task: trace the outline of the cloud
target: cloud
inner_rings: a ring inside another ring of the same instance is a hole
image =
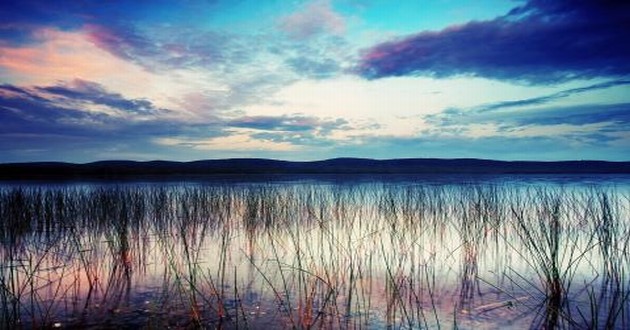
[[[205,137],[197,135],[185,134],[170,137],[156,138],[155,142],[164,146],[190,148],[194,150],[210,150],[219,151],[226,156],[246,156],[251,157],[262,152],[272,152],[265,155],[268,157],[276,152],[283,157],[288,156],[287,151],[297,155],[307,147],[314,152],[314,148],[330,148],[340,142],[334,138],[332,133],[341,130],[347,130],[352,129],[347,121],[343,119],[325,119],[298,114],[293,115],[269,116],[243,116],[222,121],[221,126],[224,134],[211,137]]]
[[[516,125],[552,125],[561,124],[584,125],[596,123],[615,123],[623,126],[627,129],[630,129],[630,103],[622,103],[620,104],[608,104],[602,105],[594,104],[560,107],[551,107],[529,111],[517,112],[507,116],[502,116],[497,119],[503,122],[512,122]]]
[[[184,147],[196,150],[206,150],[225,151],[239,153],[249,153],[257,151],[276,152],[284,152],[297,150],[297,146],[291,143],[283,141],[273,141],[269,139],[263,139],[251,136],[250,134],[236,133],[223,136],[207,138],[174,137],[176,138],[169,137],[156,139],[157,143],[162,145],[176,147]]]
[[[441,129],[449,127],[457,127],[471,124],[496,123],[504,127],[510,128],[527,125],[556,125],[560,124],[583,125],[598,123],[610,123],[617,125],[630,126],[630,103],[602,103],[603,101],[569,105],[558,104],[556,101],[581,94],[622,86],[630,84],[628,80],[614,80],[586,86],[569,89],[546,95],[525,99],[504,101],[467,108],[448,108],[439,113],[424,116],[425,120]]]
[[[566,149],[576,153],[574,158],[592,158],[596,155],[602,155],[616,153],[615,159],[625,159],[629,155],[622,146],[630,142],[629,136],[625,132],[630,131],[630,102],[592,96],[588,93],[623,87],[630,84],[628,80],[613,80],[605,82],[560,91],[546,95],[524,99],[503,101],[465,108],[448,108],[439,113],[425,115],[423,118],[428,127],[421,132],[421,136],[440,137],[448,139],[496,140],[505,139],[500,143],[514,145],[515,151],[510,152],[527,154],[530,150],[518,149],[517,145],[529,143],[538,152],[546,152],[556,150],[556,146],[564,146],[557,152],[570,156]],[[571,99],[582,95],[587,94],[586,100],[575,104]],[[540,154],[549,159],[557,159],[557,156]],[[578,156],[588,150],[590,155]],[[492,153],[497,151],[487,150]]]
[[[188,28],[164,27],[153,26],[142,31],[130,24],[109,25],[87,24],[83,28],[92,43],[98,47],[118,57],[133,62],[153,71],[162,71],[177,68],[203,67],[207,70],[219,70],[237,63],[247,63],[250,59],[248,48],[257,47],[257,43],[247,44],[242,39],[228,33],[219,33]]]
[[[230,26],[223,28],[210,28],[200,22],[242,5],[235,1],[187,1],[180,3],[165,1],[127,1],[105,4],[94,2],[64,2],[63,6],[49,1],[29,0],[0,3],[0,33],[0,46],[32,52],[0,52],[0,65],[10,69],[33,68],[33,59],[46,59],[48,71],[59,73],[64,69],[65,79],[72,78],[72,73],[56,60],[76,53],[75,64],[82,66],[73,72],[89,72],[103,62],[94,59],[82,60],[80,54],[93,54],[96,49],[104,51],[129,64],[134,64],[153,73],[164,73],[179,69],[192,69],[210,73],[229,81],[231,76],[251,76],[266,67],[270,73],[284,70],[285,75],[325,78],[341,71],[337,54],[330,55],[330,45],[339,45],[339,39],[325,41],[325,37],[338,36],[346,30],[343,17],[334,11],[329,1],[317,0],[303,5],[299,12],[281,18],[280,29],[260,29],[250,35]],[[73,39],[72,51],[64,51],[55,47],[44,54],[35,53],[36,46],[63,35],[81,37],[86,40]],[[80,48],[75,47],[81,41],[87,42],[92,49]],[[323,38],[312,38],[313,45],[306,45],[305,40],[316,36]],[[255,2],[246,6],[261,5]],[[48,31],[45,36],[41,31]]]
[[[295,151],[304,146],[330,145],[332,140],[328,136],[335,131],[349,129],[349,123],[343,119],[331,119],[299,114],[275,116],[242,116],[234,117],[234,113],[225,114],[221,113],[191,122],[172,117],[170,110],[157,107],[149,100],[128,98],[121,94],[110,91],[98,83],[82,80],[73,80],[47,86],[20,86],[5,84],[0,86],[0,149],[5,154],[4,159],[41,159],[42,155],[46,157],[69,155],[68,149],[77,149],[82,153],[93,152],[104,156],[84,155],[85,159],[105,158],[147,152],[142,158],[158,155],[157,151],[174,155],[189,149],[190,154],[182,154],[179,158],[188,158],[195,154],[197,158],[208,158],[201,152],[211,150],[243,156],[254,153]]]
[[[232,109],[249,104],[264,103],[277,91],[301,78],[321,79],[333,77],[343,71],[344,62],[350,51],[346,42],[338,37],[326,36],[310,42],[300,42],[276,35],[263,33],[248,35],[208,31],[193,28],[151,27],[142,32],[131,26],[106,27],[92,25],[85,28],[91,41],[101,49],[117,57],[136,64],[150,71],[162,75],[178,70],[187,70],[206,75],[206,81],[218,82],[226,92],[222,93],[210,93],[208,99],[220,110]]]
[[[492,112],[474,111],[468,112],[456,109],[449,109],[437,114],[425,116],[425,120],[431,127],[423,131],[426,134],[435,134],[476,137],[481,136],[542,136],[556,137],[568,136],[569,132],[577,141],[579,136],[596,133],[601,133],[601,137],[608,136],[612,140],[617,139],[618,133],[630,130],[630,103],[620,103],[616,104],[592,104],[565,106],[550,106],[535,108],[527,108],[498,113]]]
[[[294,115],[268,116],[243,116],[226,122],[226,127],[236,128],[241,130],[241,135],[247,136],[249,142],[257,141],[263,145],[276,145],[275,150],[280,150],[277,148],[296,150],[303,146],[316,147],[320,147],[331,146],[337,143],[341,142],[336,135],[337,132],[356,129],[346,120],[341,118],[333,119],[326,119],[310,116],[296,114]]]
[[[555,83],[578,78],[625,76],[630,74],[630,45],[627,41],[627,32],[630,27],[630,3],[623,1],[603,1],[593,0],[566,2],[557,1],[532,0],[505,15],[489,21],[475,21],[441,30],[424,32],[377,45],[365,51],[356,69],[359,74],[370,79],[392,76],[429,76],[438,78],[456,76],[476,76],[502,80],[518,81],[539,84]]]
[[[138,33],[131,25],[106,26],[94,24],[86,24],[83,28],[92,43],[98,47],[126,60],[134,60],[139,56],[147,57],[148,56],[155,56],[159,54],[159,47],[143,36]]]
[[[0,39],[2,43],[14,45],[21,45],[33,42],[33,31],[40,29],[43,27],[54,25],[64,28],[70,28],[78,26],[85,16],[78,15],[77,11],[78,3],[71,1],[64,2],[63,4],[46,1],[28,0],[26,1],[4,1],[0,2]]]
[[[327,78],[342,71],[342,62],[348,61],[351,52],[347,43],[340,35],[344,30],[343,18],[335,12],[328,1],[315,1],[305,6],[302,11],[283,18],[280,27],[284,34],[278,35],[277,31],[262,31],[252,34],[248,34],[226,31],[214,31],[201,28],[161,25],[142,26],[127,22],[119,22],[115,24],[91,23],[82,27],[92,43],[98,47],[120,58],[137,64],[151,71],[160,72],[176,69],[186,68],[211,72],[220,76],[229,83],[235,80],[246,80],[250,77],[261,74],[282,73],[285,77],[280,85],[297,76],[312,78]],[[277,83],[273,79],[269,84]]]
[[[31,31],[35,42],[21,45],[9,45],[0,43],[0,68],[3,74],[3,82],[21,85],[51,85],[63,80],[71,80],[75,78],[101,82],[117,90],[123,90],[127,93],[146,94],[154,84],[165,85],[164,80],[136,65],[113,55],[95,46],[90,41],[84,30],[64,31],[53,28],[39,28]],[[175,80],[170,76],[168,81]]]
[[[154,71],[183,67],[216,65],[227,61],[226,57],[239,56],[244,53],[232,49],[240,45],[229,42],[234,40],[233,35],[225,31],[220,33],[192,28],[193,24],[181,24],[202,18],[206,20],[220,12],[217,7],[229,7],[234,5],[235,1],[217,1],[213,0],[176,2],[168,1],[118,1],[114,3],[105,3],[90,1],[65,1],[61,4],[44,0],[0,1],[0,45],[15,47],[31,47],[42,42],[42,31],[56,31],[67,34],[81,34],[90,44],[119,58]],[[49,54],[60,54],[56,51],[50,50]],[[75,50],[67,53],[79,53]]]
[[[59,85],[42,87],[35,87],[36,90],[50,95],[72,100],[86,102],[96,105],[101,105],[127,112],[138,114],[156,114],[162,112],[169,112],[169,110],[156,108],[150,101],[142,99],[127,99],[120,94],[107,91],[103,86],[97,83],[79,79],[75,79],[69,82],[64,82]]]
[[[259,140],[282,144],[287,144],[295,146],[308,146],[309,148],[318,147],[332,147],[341,143],[326,136],[319,135],[314,132],[261,132],[252,134],[251,137]]]
[[[10,31],[9,40],[16,43],[26,43],[31,42],[27,30],[34,30],[44,27],[54,26],[63,30],[75,30],[87,24],[118,26],[133,22],[140,22],[145,23],[155,21],[163,23],[172,23],[182,20],[207,19],[218,12],[218,5],[229,6],[237,1],[217,1],[213,0],[195,1],[180,1],[176,2],[159,0],[151,1],[119,1],[108,3],[104,3],[100,1],[68,1],[56,2],[44,0],[26,0],[22,1],[0,1],[0,26],[0,30]],[[17,34],[18,38],[14,38]]]
[[[6,84],[0,86],[0,149],[3,161],[58,160],[91,161],[97,159],[128,158],[135,159],[158,159],[168,155],[182,159],[204,158],[203,154],[195,152],[189,148],[177,148],[155,143],[157,139],[183,135],[204,139],[230,135],[221,124],[213,119],[191,123],[172,117],[170,110],[157,107],[152,102],[141,99],[126,98],[120,94],[109,91],[100,84],[88,81],[74,80],[47,86],[18,86]]]
[[[478,110],[481,111],[486,111],[499,110],[508,108],[528,106],[539,105],[547,103],[556,100],[569,97],[573,95],[584,93],[592,91],[606,89],[618,86],[622,86],[630,84],[630,80],[614,80],[583,87],[570,89],[544,96],[512,101],[505,101],[481,106]]]
[[[284,115],[282,116],[246,116],[232,120],[227,123],[228,126],[244,128],[249,128],[258,130],[296,132],[305,131],[312,131],[329,132],[335,129],[341,129],[349,123],[345,120],[340,118],[335,120],[326,120],[311,116],[297,115]]]
[[[128,99],[117,93],[108,92],[103,86],[96,83],[82,80],[75,80],[52,86],[42,86],[20,87],[12,85],[0,85],[0,118],[3,123],[2,133],[31,133],[88,136],[108,135],[112,133],[137,136],[144,134],[155,134],[172,125],[160,117],[169,114],[169,110],[155,107],[152,103],[146,100]]]
[[[122,90],[138,99],[147,97],[155,104],[175,110],[184,110],[183,115],[232,110],[245,104],[260,103],[277,90],[297,78],[290,68],[283,66],[282,59],[271,56],[264,50],[267,46],[266,37],[254,36],[235,37],[229,34],[221,35],[217,33],[186,29],[168,28],[151,38],[142,31],[123,26],[102,27],[89,24],[77,30],[65,31],[53,28],[41,28],[31,31],[35,42],[21,45],[0,44],[0,70],[6,82],[21,85],[52,85],[59,81],[67,81],[76,78],[99,82],[113,90]],[[194,93],[205,94],[208,102],[193,104],[182,99]]]
[[[302,57],[294,57],[286,60],[287,65],[293,69],[297,73],[303,76],[316,79],[329,78],[334,76],[341,71],[340,65],[335,59],[329,58],[314,59],[307,56]]]
[[[343,17],[333,9],[329,1],[323,0],[315,0],[304,7],[302,10],[282,18],[279,25],[280,29],[286,33],[292,38],[298,40],[308,39],[323,33],[327,33],[339,35],[345,33],[345,21]]]
[[[465,135],[426,134],[414,137],[380,136],[362,136],[360,143],[337,145],[329,151],[333,155],[342,154],[349,157],[389,158],[423,157],[436,158],[487,158],[507,160],[560,160],[593,159],[627,160],[630,155],[624,146],[630,141],[630,137],[615,137],[611,140],[612,135],[603,136],[597,133],[597,127],[593,127],[594,132],[585,132],[578,128],[565,128],[566,134],[553,134],[554,128],[550,128],[548,132],[516,132],[510,135],[505,134],[484,136],[475,138]]]

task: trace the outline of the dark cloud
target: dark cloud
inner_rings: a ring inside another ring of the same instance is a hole
[[[109,92],[100,85],[92,82],[77,80],[52,86],[38,86],[24,87],[4,84],[0,86],[0,148],[3,161],[15,160],[70,159],[90,160],[108,158],[157,158],[160,147],[162,153],[177,154],[179,150],[164,151],[167,147],[158,146],[152,141],[157,138],[181,135],[189,135],[205,138],[227,134],[217,123],[183,123],[163,117],[169,111],[155,107],[150,101],[127,99],[116,93]],[[94,106],[100,107],[106,106],[115,111],[100,112],[92,111],[85,107]]]
[[[158,139],[183,136],[201,140],[216,137],[230,135],[219,122],[190,122],[156,116],[126,117],[119,117],[101,113],[92,113],[78,109],[68,108],[69,104],[62,106],[55,102],[36,102],[25,99],[8,99],[0,95],[0,161],[38,161],[45,160],[90,161],[101,159],[162,159],[166,157],[189,160],[207,158],[207,154],[193,150],[182,145],[174,146],[159,143]]]
[[[530,148],[535,148],[537,152],[541,152],[540,156],[555,159],[550,150],[557,150],[556,146],[562,146],[557,155],[566,154],[573,159],[592,158],[599,154],[603,155],[614,151],[618,159],[627,159],[628,153],[621,145],[627,145],[626,132],[630,131],[630,103],[598,103],[570,105],[555,105],[554,101],[579,94],[628,84],[628,81],[616,80],[568,90],[529,99],[502,102],[461,109],[451,108],[437,114],[429,115],[424,118],[432,127],[423,133],[429,135],[444,134],[456,137],[473,136],[477,133],[471,131],[471,122],[480,125],[490,124],[497,132],[486,132],[495,136],[497,141],[502,140],[512,146],[517,153],[528,154],[525,145],[531,144]],[[591,150],[589,156],[580,156],[584,150]],[[565,150],[571,150],[575,155],[567,154]],[[497,152],[488,149],[488,153]]]
[[[626,80],[615,80],[583,87],[570,89],[544,96],[512,101],[505,101],[482,106],[477,110],[482,111],[486,111],[499,110],[509,108],[539,105],[563,98],[570,97],[570,96],[583,93],[597,90],[606,89],[613,87],[626,85],[630,84],[630,81]]]
[[[527,111],[517,112],[497,118],[500,122],[511,122],[515,125],[555,125],[559,124],[582,125],[601,123],[614,123],[619,125],[623,125],[624,129],[630,129],[630,103],[623,103],[619,104],[611,104],[601,105],[595,104],[574,106],[558,107],[552,107],[541,109]]]
[[[92,113],[85,111],[65,107],[39,92],[37,87],[33,88],[25,88],[9,85],[1,85],[0,90],[0,119],[3,123],[1,133],[41,133],[54,134],[61,133],[72,134],[87,133],[92,130],[77,124],[80,123],[103,123],[108,117],[101,113]],[[74,126],[72,123],[78,123]]]
[[[101,134],[108,135],[112,133],[131,135],[137,136],[146,133],[154,133],[162,131],[169,126],[168,122],[162,121],[155,115],[159,113],[166,114],[168,110],[156,108],[150,101],[142,100],[126,99],[119,94],[106,91],[101,85],[91,82],[80,80],[75,80],[71,82],[53,86],[20,87],[11,85],[0,85],[0,120],[3,124],[0,133],[28,133],[95,136]],[[92,105],[100,106],[104,105],[120,112],[130,114],[132,117],[104,112],[96,112],[83,108]],[[144,115],[143,120],[135,121],[134,115]]]
[[[164,116],[170,114],[169,110],[160,109],[148,101],[129,99],[107,90],[101,85],[89,81],[75,80],[51,86],[28,86],[0,85],[0,150],[3,160],[72,159],[133,158],[159,158],[160,154],[177,155],[180,159],[209,157],[197,148],[208,139],[232,135],[235,128],[248,128],[256,131],[248,135],[253,139],[303,146],[331,146],[333,142],[326,136],[334,130],[348,129],[348,122],[342,119],[326,119],[303,115],[263,116],[246,116],[229,119],[220,116],[197,123],[174,120]],[[176,144],[162,143],[164,137],[183,141]],[[253,155],[241,150],[240,155]],[[96,105],[96,110],[87,108]]]
[[[93,104],[110,106],[109,107],[127,112],[142,114],[156,114],[160,112],[168,112],[168,110],[156,108],[150,101],[142,99],[128,99],[117,93],[108,92],[101,84],[78,79],[76,79],[70,82],[55,86],[35,87],[36,91],[44,92],[52,95],[74,100],[85,101]]]
[[[446,127],[467,125],[471,123],[481,124],[488,123],[494,123],[506,127],[512,127],[528,125],[556,125],[560,124],[579,125],[583,125],[599,123],[614,123],[618,125],[622,125],[626,128],[630,129],[630,103],[621,103],[617,104],[592,104],[569,106],[551,106],[539,108],[521,109],[498,113],[494,113],[479,111],[468,111],[460,109],[448,109],[438,114],[425,116],[425,120],[430,123],[436,125],[442,129]]]
[[[630,2],[589,0],[575,1],[556,1],[532,0],[503,16],[489,21],[475,21],[436,32],[425,32],[377,45],[365,51],[357,68],[358,73],[368,78],[413,75],[439,77],[465,75],[534,83],[553,83],[578,78],[587,78],[607,76],[625,76],[630,74],[630,43],[626,41],[630,28]]]
[[[48,100],[38,95],[34,92],[32,92],[27,89],[7,84],[3,84],[5,85],[0,85],[0,96],[5,97],[10,97],[10,96],[19,98],[23,98],[36,101],[40,101],[44,102]]]

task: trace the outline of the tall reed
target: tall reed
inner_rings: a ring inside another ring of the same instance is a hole
[[[424,185],[412,182],[398,183],[372,181],[348,184],[315,183],[249,184],[99,185],[9,187],[0,189],[0,321],[2,328],[56,326],[128,325],[152,327],[257,327],[274,324],[281,328],[403,328],[473,327],[487,321],[492,327],[515,324],[549,328],[623,328],[629,326],[630,292],[628,285],[629,197],[614,190],[590,189],[575,190],[553,187],[528,188],[496,185]]]

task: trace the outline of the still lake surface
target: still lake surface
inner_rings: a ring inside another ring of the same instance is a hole
[[[331,176],[265,176],[200,178],[171,180],[64,182],[5,182],[0,184],[0,328],[166,328],[438,328],[489,329],[554,327],[559,328],[630,328],[630,175],[565,175]]]

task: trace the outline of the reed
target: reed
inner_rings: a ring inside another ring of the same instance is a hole
[[[630,325],[630,291],[628,282],[630,226],[628,220],[630,197],[614,190],[592,189],[575,190],[549,187],[526,188],[497,185],[428,185],[381,182],[365,182],[353,184],[308,183],[227,185],[223,184],[27,186],[0,188],[0,327],[89,326],[97,324],[172,327],[256,328],[273,324],[281,328],[414,328],[471,327],[508,318],[543,328],[623,328]]]

